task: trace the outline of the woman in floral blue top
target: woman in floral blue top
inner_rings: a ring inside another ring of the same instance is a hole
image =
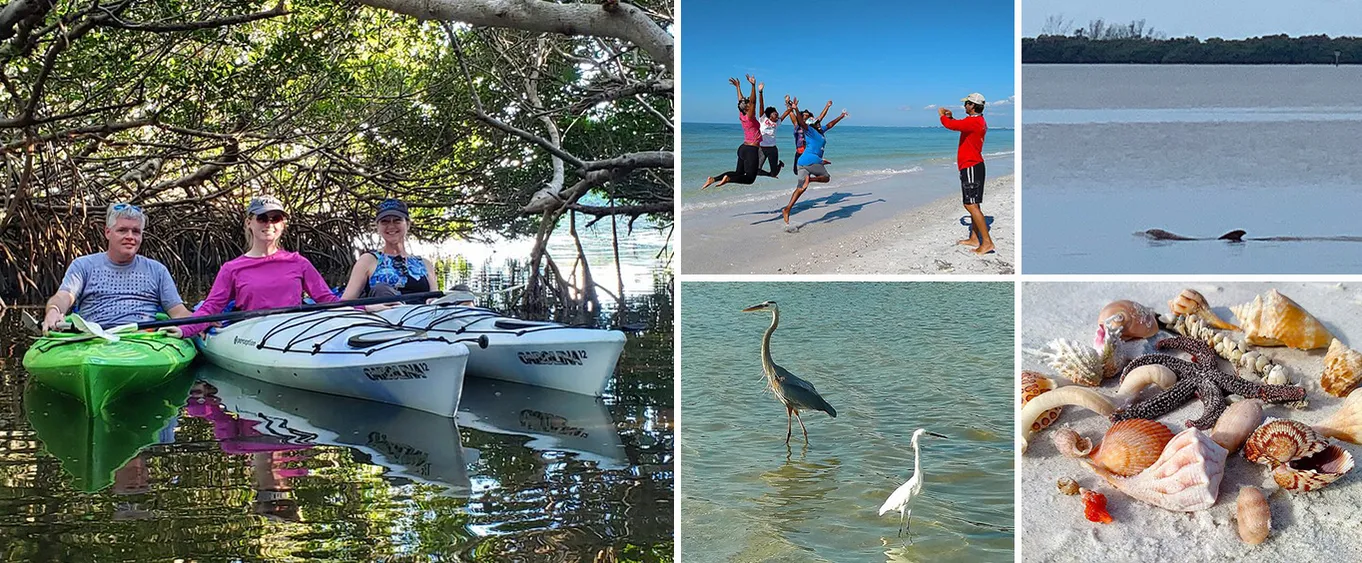
[[[398,199],[387,199],[379,205],[375,220],[379,234],[385,244],[380,251],[369,251],[360,256],[352,270],[342,300],[354,299],[366,296],[386,296],[426,292],[439,287],[434,277],[435,268],[424,258],[406,253],[406,241],[411,222],[407,206]],[[387,308],[389,304],[371,307],[377,309]]]

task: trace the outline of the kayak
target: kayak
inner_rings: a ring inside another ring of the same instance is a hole
[[[93,414],[88,412],[85,404],[66,393],[57,391],[35,381],[30,382],[25,390],[24,404],[27,418],[46,452],[59,460],[73,487],[84,492],[94,492],[104,489],[114,482],[116,474],[150,444],[173,442],[176,417],[188,394],[193,378],[184,373],[180,373],[156,387],[125,396],[108,404],[103,410]]]
[[[468,337],[486,335],[488,344],[485,349],[471,349],[467,364],[467,374],[473,377],[494,379],[594,396],[603,395],[627,340],[621,331],[566,326],[558,323],[520,320],[482,308],[436,303],[400,306],[378,313],[401,327],[430,333]]]
[[[451,335],[429,335],[399,327],[376,315],[347,308],[296,313],[281,313],[237,322],[199,337],[200,349],[211,363],[235,373],[277,385],[398,405],[452,418],[457,412],[469,350],[462,338]]]
[[[25,353],[22,363],[33,379],[49,387],[80,399],[92,416],[122,396],[140,392],[159,386],[190,364],[196,354],[193,342],[152,331],[120,333],[117,343],[87,334],[54,333],[37,339]]]
[[[394,405],[335,396],[286,387],[240,376],[213,365],[204,365],[197,372],[204,393],[191,402],[190,414],[214,420],[215,434],[224,452],[242,454],[263,451],[280,451],[306,449],[321,444],[346,446],[363,452],[370,462],[388,469],[385,478],[398,478],[445,487],[449,495],[466,496],[472,491],[467,466],[477,461],[477,450],[466,451],[461,445],[460,426],[453,419]],[[249,432],[218,432],[218,426],[239,427],[250,425]]]

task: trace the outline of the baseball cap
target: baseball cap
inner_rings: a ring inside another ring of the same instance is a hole
[[[397,199],[389,198],[379,204],[376,216],[374,221],[379,221],[386,217],[397,216],[406,219],[410,219],[409,213],[406,204]]]
[[[969,102],[973,103],[977,105],[983,105],[986,103],[983,94],[977,93],[972,93],[966,97],[961,99],[962,102]]]
[[[277,211],[286,215],[288,214],[278,199],[272,196],[264,195],[254,197],[250,201],[247,210],[249,215],[256,216],[273,211]]]

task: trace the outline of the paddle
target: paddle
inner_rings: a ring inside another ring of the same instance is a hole
[[[440,290],[410,294],[375,297],[325,303],[304,304],[296,306],[233,312],[205,316],[153,321],[123,326],[134,326],[133,330],[141,330],[201,323],[245,320],[274,314],[307,312],[338,308],[387,303],[410,300],[423,300],[444,295]],[[81,321],[88,325],[88,321]]]

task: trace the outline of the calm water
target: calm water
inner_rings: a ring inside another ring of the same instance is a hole
[[[1228,243],[1218,241],[1156,242],[1135,234],[1156,227],[1186,236],[1214,238],[1230,230],[1243,229],[1251,236],[1362,236],[1356,217],[1362,203],[1362,162],[1354,150],[1362,120],[1362,98],[1350,95],[1362,82],[1360,69],[1317,66],[1211,66],[1029,65],[1022,68],[1025,83],[1023,208],[1024,220],[1023,271],[1031,273],[1362,273],[1362,243],[1317,241]]]
[[[815,185],[811,190],[841,189],[889,180],[895,181],[895,189],[921,190],[933,200],[944,185],[958,190],[958,174],[955,162],[958,134],[940,127],[871,127],[839,124],[829,132],[825,158],[833,163],[827,166],[834,179],[827,184]],[[683,157],[681,179],[682,212],[722,209],[736,203],[770,199],[784,202],[794,186],[794,145],[791,125],[785,121],[777,130],[781,158],[787,165],[779,178],[760,177],[753,185],[735,185],[699,190],[707,177],[733,170],[736,164],[736,151],[742,140],[742,130],[735,117],[734,123],[682,123]],[[986,138],[985,151],[990,178],[1012,173],[1014,131],[995,123]]]
[[[655,329],[629,339],[609,396],[603,400],[517,385],[468,379],[457,420],[379,404],[278,387],[228,374],[204,364],[159,392],[110,407],[108,420],[88,420],[76,402],[27,382],[19,361],[26,345],[13,310],[0,318],[0,560],[53,561],[237,560],[482,561],[672,560],[673,355],[670,300],[663,296],[634,303],[631,318]]]
[[[681,445],[683,561],[1011,561],[1013,536],[1013,456],[1011,419],[1013,410],[1013,285],[986,283],[684,283],[682,315],[682,395],[686,428]],[[772,317],[767,313],[740,313],[741,308],[774,299],[781,307],[781,325],[772,339],[774,361],[813,383],[839,414],[835,420],[820,412],[804,414],[811,446],[805,449],[797,424],[790,450],[783,443],[784,410],[761,381],[760,341]],[[922,439],[923,496],[913,504],[913,543],[898,538],[898,515],[877,517],[878,506],[913,473],[912,431],[921,426],[949,437]]]

